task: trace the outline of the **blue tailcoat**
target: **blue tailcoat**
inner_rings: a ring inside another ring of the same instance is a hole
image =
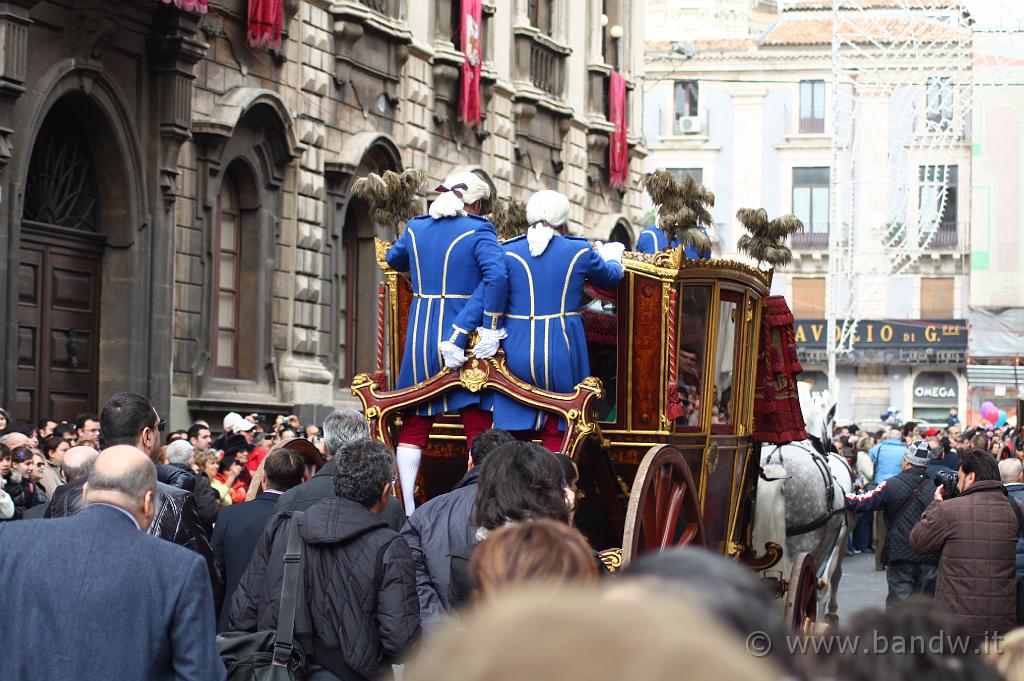
[[[605,262],[586,239],[555,235],[540,256],[531,256],[525,236],[512,239],[503,244],[508,272],[508,301],[505,317],[505,326],[508,336],[503,342],[510,370],[518,377],[546,390],[565,393],[571,392],[582,379],[590,375],[588,350],[581,313],[585,282],[590,281],[601,288],[614,288],[622,277],[623,269],[618,262]],[[543,425],[545,412],[529,408],[499,394],[490,394],[483,405],[492,404],[494,413],[494,427],[509,430],[539,429]]]
[[[404,233],[387,252],[387,263],[395,270],[409,273],[414,296],[409,316],[404,353],[396,389],[408,388],[437,374],[444,365],[438,347],[440,340],[451,340],[464,349],[468,333],[480,326],[499,328],[500,317],[505,307],[508,285],[504,258],[494,228],[487,219],[473,215],[436,219],[423,215],[410,220]],[[432,416],[479,403],[479,395],[459,389],[416,409],[417,415]],[[478,294],[481,303],[478,307],[466,305],[474,294]]]
[[[666,235],[662,229],[653,225],[643,229],[637,239],[635,251],[640,253],[653,254],[669,248],[676,248],[680,245],[677,239],[669,242]],[[688,246],[683,250],[687,259],[710,259],[710,252],[701,253],[692,246]]]

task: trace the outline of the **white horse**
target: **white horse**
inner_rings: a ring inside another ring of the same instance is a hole
[[[852,490],[852,473],[844,458],[835,452],[832,439],[835,404],[830,401],[827,393],[812,398],[807,384],[801,383],[799,388],[808,439],[783,445],[763,445],[761,452],[761,476],[758,483],[752,539],[755,552],[763,551],[766,543],[773,542],[783,547],[782,560],[768,571],[781,573],[783,579],[790,579],[794,556],[805,551],[814,557],[819,581],[825,586],[818,590],[818,611],[829,624],[837,621],[837,592],[842,573],[841,565],[849,529],[848,515],[845,511],[845,495]]]

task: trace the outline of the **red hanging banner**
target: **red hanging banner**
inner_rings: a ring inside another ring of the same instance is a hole
[[[461,0],[460,24],[461,50],[465,57],[461,71],[461,88],[459,108],[459,118],[471,127],[479,127],[481,120],[480,78],[483,58],[482,41],[482,0]]]
[[[276,49],[280,47],[281,41],[283,18],[283,0],[249,0],[248,11],[248,45],[254,49]]]
[[[610,75],[609,86],[608,117],[615,129],[610,136],[609,153],[609,174],[610,184],[615,187],[621,187],[627,184],[629,176],[629,152],[627,136],[626,101],[626,82],[623,76],[617,71],[613,70]]]
[[[173,4],[180,9],[201,14],[206,14],[208,9],[208,0],[159,0],[166,4]]]

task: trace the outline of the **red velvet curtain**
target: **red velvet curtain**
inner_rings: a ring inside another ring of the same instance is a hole
[[[283,0],[249,0],[248,13],[248,44],[255,49],[276,49],[280,47],[283,21]]]
[[[169,4],[173,3],[177,7],[186,11],[195,12],[202,14],[206,14],[208,9],[208,0],[160,0],[165,4]]]
[[[481,107],[480,80],[483,57],[482,38],[482,0],[461,0],[460,22],[461,50],[465,57],[461,70],[461,86],[459,110],[459,118],[471,127],[479,127],[481,120]]]
[[[609,151],[609,168],[610,182],[612,186],[621,187],[627,184],[629,176],[629,152],[627,136],[626,102],[627,98],[625,78],[617,71],[613,70],[610,75],[609,88],[608,117],[614,128],[610,138]]]

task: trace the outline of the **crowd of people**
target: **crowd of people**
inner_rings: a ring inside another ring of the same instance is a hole
[[[940,433],[895,430],[865,449],[864,434],[848,427],[835,442],[867,457],[851,456],[865,480],[847,502],[852,511],[881,510],[882,552],[890,587],[889,609],[855,616],[838,631],[854,636],[1010,635],[983,656],[971,651],[870,656],[793,645],[777,602],[757,573],[698,547],[642,556],[613,576],[573,524],[579,472],[570,458],[492,427],[476,436],[470,449],[472,467],[453,489],[426,502],[408,516],[392,490],[398,479],[394,452],[370,436],[366,418],[353,410],[336,410],[318,426],[263,425],[260,418],[228,414],[216,438],[205,422],[162,438],[163,418],[145,396],[125,392],[109,399],[99,416],[85,415],[73,424],[44,422],[31,430],[13,423],[0,438],[0,457],[11,522],[0,523],[0,578],[11,593],[35,593],[18,618],[21,629],[49,632],[35,647],[13,646],[5,656],[4,671],[19,679],[110,679],[226,679],[232,659],[216,644],[250,632],[276,631],[284,601],[294,606],[294,641],[305,677],[317,681],[387,678],[399,664],[409,679],[546,679],[580,672],[599,679],[687,677],[829,679],[897,678],[1023,679],[1024,637],[1016,635],[1014,556],[1018,529],[999,474],[1013,495],[1024,489],[1016,455],[999,462],[980,438],[1006,433],[959,433],[954,423]],[[957,493],[933,481],[941,470],[958,472]],[[301,564],[301,587],[289,591],[288,561]],[[326,464],[311,476],[308,466],[318,453]],[[256,484],[249,502],[234,492]],[[42,574],[55,589],[34,589]],[[47,473],[57,484],[47,492]]]
[[[301,436],[322,452],[324,445],[317,425],[302,426],[297,416],[251,414],[244,417],[232,411],[224,417],[221,430],[215,439],[209,422],[197,419],[187,430],[176,430],[163,437],[153,460],[168,467],[166,475],[172,477],[174,468],[195,478],[189,490],[195,496],[199,515],[208,530],[212,528],[221,508],[246,500],[253,474],[274,446]],[[35,424],[12,421],[5,410],[0,410],[0,520],[44,517],[58,486],[86,478],[92,460],[100,449],[100,416],[86,412],[67,422],[45,417]],[[162,433],[165,423],[161,420],[157,430]]]

